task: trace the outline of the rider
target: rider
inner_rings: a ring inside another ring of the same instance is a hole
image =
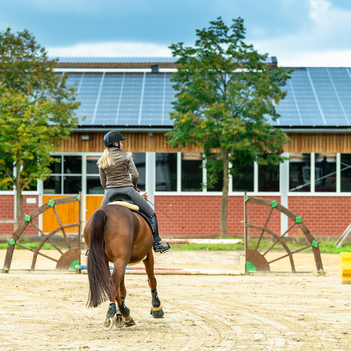
[[[122,140],[126,140],[119,131],[109,131],[104,137],[104,141],[105,149],[103,154],[98,161],[97,164],[99,168],[100,180],[101,184],[105,190],[105,195],[101,205],[101,207],[108,204],[110,195],[115,192],[120,192],[128,194],[132,199],[135,204],[139,207],[141,212],[145,213],[151,220],[154,225],[154,238],[153,247],[154,251],[164,253],[170,250],[170,246],[164,246],[161,242],[159,235],[157,218],[155,213],[145,200],[140,194],[140,191],[137,186],[139,175],[132,158],[128,153],[122,151],[123,147]]]

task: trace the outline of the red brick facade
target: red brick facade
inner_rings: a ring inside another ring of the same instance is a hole
[[[155,196],[155,205],[185,228],[184,230],[156,209],[159,221],[160,233],[162,237],[210,237],[219,235],[221,196]],[[288,199],[288,208],[298,215],[302,215],[305,222],[315,237],[329,236],[334,237],[339,237],[351,222],[351,197],[331,196],[293,196]],[[242,196],[229,196],[228,201],[228,209],[227,230],[228,236],[243,236],[244,229],[241,222],[244,218],[244,205]],[[250,223],[263,226],[271,208],[248,203],[248,218]],[[14,195],[0,195],[0,219],[14,219]],[[23,215],[29,213],[38,207],[38,196],[32,195],[26,195],[23,201]],[[277,234],[280,234],[280,212],[274,210],[267,227]],[[10,237],[13,233],[13,224],[0,224],[0,235]],[[24,232],[24,236],[37,236],[38,232],[30,224]],[[302,234],[297,226],[288,235],[301,236]],[[250,228],[250,236],[252,237],[260,235],[260,231]],[[36,204],[30,204],[26,203],[26,198],[36,198]],[[265,197],[266,198],[280,202],[280,197]],[[289,219],[288,223],[289,227],[293,222]],[[38,217],[34,221],[38,225]]]
[[[158,217],[161,236],[167,237],[180,236],[199,237],[203,236],[207,237],[219,235],[220,227],[220,220],[221,196],[155,196],[155,205],[185,228],[181,228],[170,219],[156,209],[156,213]],[[243,196],[229,196],[228,201],[227,228],[227,236],[243,236],[244,231],[243,224],[240,222],[244,220],[244,201]],[[253,204],[248,204],[248,217],[251,224],[264,225],[269,213],[270,208]],[[280,213],[274,211],[269,221],[268,228],[280,235]],[[261,233],[256,230],[250,229],[250,236],[257,236]],[[280,201],[280,197],[264,197],[274,200]]]
[[[219,236],[220,208],[221,198],[212,196],[155,196],[155,205],[179,223],[184,226],[184,230],[177,225],[156,209],[160,225],[160,234],[165,237],[182,236]],[[351,222],[351,197],[300,196],[288,198],[288,208],[298,215],[302,215],[305,223],[315,237],[329,236],[334,237],[339,237]],[[244,211],[243,196],[229,196],[228,201],[228,208],[227,231],[228,236],[243,236],[243,226],[241,222],[244,218]],[[248,203],[248,218],[250,223],[263,226],[270,212],[270,207]],[[280,234],[281,213],[274,209],[267,227],[277,234]],[[302,236],[297,225],[289,235]],[[259,230],[250,229],[250,237],[261,235]],[[273,197],[261,196],[266,198],[280,202],[280,197]],[[294,222],[289,219],[288,223],[289,227]]]
[[[303,216],[303,219],[314,236],[319,237],[326,236],[339,237],[351,223],[351,196],[341,196],[335,197],[331,196],[315,197],[302,197],[289,197],[289,209],[295,213]],[[297,235],[299,230],[294,230],[293,235]]]
[[[14,219],[14,195],[0,195],[0,219]],[[23,215],[28,214],[37,208],[38,208],[38,203],[39,197],[35,195],[27,195],[23,197],[23,202],[22,209]],[[0,235],[4,235],[4,236],[8,237],[12,235],[14,231],[14,224],[0,224]],[[30,223],[24,232],[24,236],[37,236],[38,232]],[[36,204],[27,204],[27,198],[36,198]],[[34,221],[38,226],[38,217]]]

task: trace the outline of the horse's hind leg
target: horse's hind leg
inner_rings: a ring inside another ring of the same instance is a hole
[[[125,279],[125,275],[123,275],[120,282],[119,287],[119,288],[118,292],[120,297],[123,303],[124,299],[125,300],[127,292],[126,291],[124,280]]]
[[[125,304],[124,300],[126,295],[126,291],[124,285],[124,277],[125,273],[126,265],[118,263],[114,263],[114,269],[112,274],[112,278],[113,286],[111,290],[111,296],[115,296],[115,300],[112,302],[117,301],[118,306],[118,310],[116,318],[116,326],[119,327],[121,326],[121,321],[119,315],[120,313],[124,318],[124,325],[128,327],[129,326],[136,325],[130,314],[130,310]],[[122,285],[122,290],[121,288]]]
[[[148,282],[151,290],[152,299],[152,303],[151,314],[154,318],[162,318],[164,315],[163,306],[162,308],[161,302],[158,296],[157,287],[157,282],[154,273],[154,258],[152,250],[151,250],[147,256],[147,258],[143,261],[148,278]]]

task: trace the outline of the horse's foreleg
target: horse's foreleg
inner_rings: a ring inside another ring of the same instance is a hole
[[[157,282],[154,273],[154,258],[152,250],[151,250],[147,256],[147,258],[143,261],[148,278],[148,282],[151,290],[152,299],[152,303],[151,314],[154,318],[162,318],[164,315],[163,306],[162,308],[161,302],[158,296],[157,287]]]

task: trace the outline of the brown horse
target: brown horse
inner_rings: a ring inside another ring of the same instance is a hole
[[[152,250],[153,240],[152,230],[143,217],[125,207],[118,205],[107,205],[96,210],[89,218],[84,229],[84,237],[89,249],[87,264],[89,283],[89,296],[87,304],[90,307],[96,307],[106,300],[111,300],[104,324],[105,329],[111,329],[114,322],[117,327],[130,326],[135,325],[128,308],[125,304],[126,290],[124,282],[125,272],[127,265],[143,261],[147,275],[152,297],[152,306],[151,313],[154,318],[162,318],[164,313],[157,292],[157,284],[154,272],[154,258]],[[113,262],[114,268],[111,276],[108,262]],[[116,309],[116,300],[118,305]]]

